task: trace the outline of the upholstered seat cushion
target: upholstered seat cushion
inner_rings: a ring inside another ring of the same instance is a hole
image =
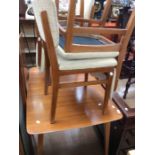
[[[47,11],[48,13],[48,19],[51,33],[53,38],[55,48],[56,47],[57,47],[59,43],[59,26],[58,22],[57,13],[56,9],[55,2],[54,0],[47,1],[41,0],[39,2],[39,4],[37,0],[32,2],[32,6],[34,11],[35,19],[37,23],[37,25],[39,32],[40,36],[44,41],[45,39],[45,37],[41,20],[41,12],[43,11]]]
[[[101,52],[95,52],[97,51],[93,52],[86,52],[74,53],[68,52],[68,53],[64,51],[64,49],[59,46],[56,48],[56,51],[62,58],[70,60],[88,59],[101,58],[114,58],[118,56],[119,54],[119,52],[118,51],[108,52],[105,51]]]
[[[135,155],[135,150],[131,150],[129,151],[128,151],[127,155]]]
[[[74,36],[73,39],[73,43],[75,44],[90,45],[103,45],[107,44],[107,43],[100,40],[94,37],[90,36]],[[60,35],[59,40],[59,44],[63,49],[65,44],[65,40],[64,36]]]
[[[59,55],[57,55],[59,67],[60,70],[69,70],[84,69],[93,68],[108,67],[112,67],[117,65],[117,62],[115,58],[108,58],[89,59],[73,60],[69,60],[65,59]]]

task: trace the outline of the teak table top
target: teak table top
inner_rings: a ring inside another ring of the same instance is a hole
[[[101,104],[104,98],[104,91],[102,87],[98,85],[99,86],[89,86],[85,89],[84,87],[75,87],[66,89],[60,89],[58,97],[56,113],[56,124],[50,124],[51,91],[51,87],[49,85],[48,95],[44,96],[44,74],[42,73],[36,67],[31,69],[30,70],[28,88],[26,118],[27,132],[30,134],[40,134],[53,132],[71,129],[76,128],[81,128],[101,124],[118,120],[122,118],[122,114],[121,113],[116,106],[112,101],[110,101],[107,110],[103,116],[101,108],[102,108]],[[83,80],[85,76],[79,75],[73,75],[68,77],[63,77],[61,81],[72,80],[79,80],[79,79]]]

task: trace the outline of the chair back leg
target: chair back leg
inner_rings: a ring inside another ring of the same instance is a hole
[[[109,74],[108,77],[106,85],[105,94],[103,108],[103,115],[106,109],[110,98],[111,90],[112,83],[113,73],[111,72],[109,73],[107,74]]]
[[[58,78],[52,81],[52,92],[51,107],[51,122],[52,124],[55,123],[55,119],[56,107],[58,94],[59,84],[59,76]]]
[[[48,93],[48,88],[50,76],[50,65],[49,58],[48,57],[46,48],[44,48],[45,58],[45,71],[44,84],[44,94],[47,95]]]

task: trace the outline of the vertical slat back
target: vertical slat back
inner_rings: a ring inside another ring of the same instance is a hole
[[[49,23],[48,19],[48,15],[46,11],[42,11],[41,13],[41,17],[43,28],[44,33],[45,37],[44,47],[45,51],[46,53],[47,51],[48,56],[51,66],[52,78],[56,76],[57,76],[58,72],[58,64],[57,57],[54,45],[53,37],[52,37]]]

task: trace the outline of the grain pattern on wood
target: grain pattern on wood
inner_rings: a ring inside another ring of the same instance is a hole
[[[73,44],[72,45],[70,48],[72,52],[82,53],[81,52],[83,53],[86,52],[92,52],[94,53],[96,51],[104,53],[102,52],[107,51],[105,52],[119,51],[120,49],[120,43],[116,43],[118,44],[113,44],[101,45],[95,46],[97,45],[87,45]]]
[[[73,32],[75,34],[90,34],[88,35],[93,34],[102,34],[100,33],[105,34],[125,34],[127,31],[127,29],[123,29],[113,28],[102,28],[88,27],[74,27]]]
[[[88,81],[82,82],[73,82],[71,83],[59,84],[60,89],[61,88],[65,88],[74,87],[83,86],[94,85],[98,84],[107,83],[106,80],[97,80],[99,81],[94,80],[96,81],[92,81],[86,82]]]
[[[38,68],[33,68],[30,70],[29,87],[27,101],[27,107],[26,120],[27,132],[30,134],[40,134],[53,132],[67,130],[75,128],[81,128],[95,125],[114,121],[122,118],[122,114],[117,112],[117,108],[113,108],[112,106],[116,106],[111,100],[103,116],[102,110],[102,106],[101,105],[104,99],[104,92],[102,86],[88,86],[86,90],[82,87],[64,89],[60,89],[59,91],[57,103],[56,120],[56,124],[51,124],[50,114],[51,102],[51,87],[49,87],[49,95],[44,95],[44,74],[40,72]],[[72,75],[67,77],[65,76],[60,79],[61,82],[83,80],[83,75],[76,76]]]

